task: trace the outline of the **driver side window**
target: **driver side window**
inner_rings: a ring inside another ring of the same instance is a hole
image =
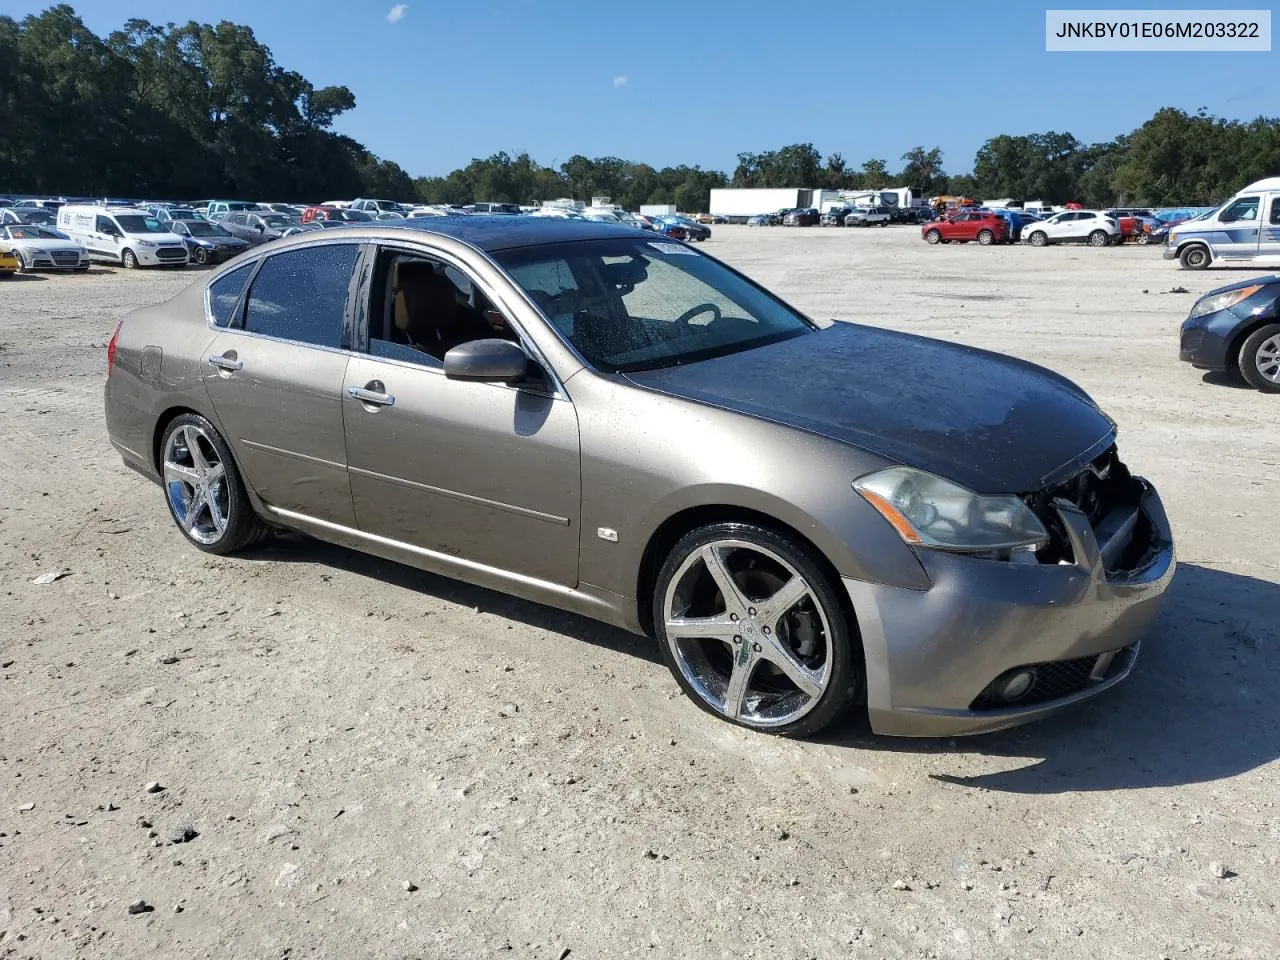
[[[455,345],[480,339],[505,339],[518,342],[519,338],[504,316],[466,274],[454,267],[415,253],[385,249],[379,252],[371,291],[368,330],[368,352],[374,356],[440,368],[445,354]]]
[[[1257,220],[1260,203],[1260,197],[1242,197],[1230,205],[1221,219],[1226,222],[1243,221],[1253,221]]]

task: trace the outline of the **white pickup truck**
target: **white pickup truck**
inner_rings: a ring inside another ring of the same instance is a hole
[[[872,207],[855,209],[846,216],[844,222],[846,226],[857,226],[864,227],[874,225],[885,226],[891,222],[891,209],[882,205]]]

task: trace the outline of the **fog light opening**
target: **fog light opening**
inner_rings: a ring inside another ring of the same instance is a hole
[[[1036,678],[1036,671],[1031,668],[1017,668],[1004,673],[992,683],[990,689],[993,697],[1003,702],[1010,703],[1018,701],[1028,695],[1034,686]]]

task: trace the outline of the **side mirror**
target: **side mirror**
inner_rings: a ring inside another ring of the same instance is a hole
[[[530,364],[529,358],[518,344],[503,339],[481,339],[467,342],[454,347],[445,354],[443,361],[445,376],[451,379],[510,383],[526,378]]]

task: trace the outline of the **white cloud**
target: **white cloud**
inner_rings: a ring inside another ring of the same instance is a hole
[[[404,16],[408,8],[408,4],[404,3],[396,3],[389,11],[386,16],[388,22],[394,24],[399,22]]]
[[[620,88],[628,82],[628,77],[624,75],[614,76],[613,81],[612,81],[614,88]]]

